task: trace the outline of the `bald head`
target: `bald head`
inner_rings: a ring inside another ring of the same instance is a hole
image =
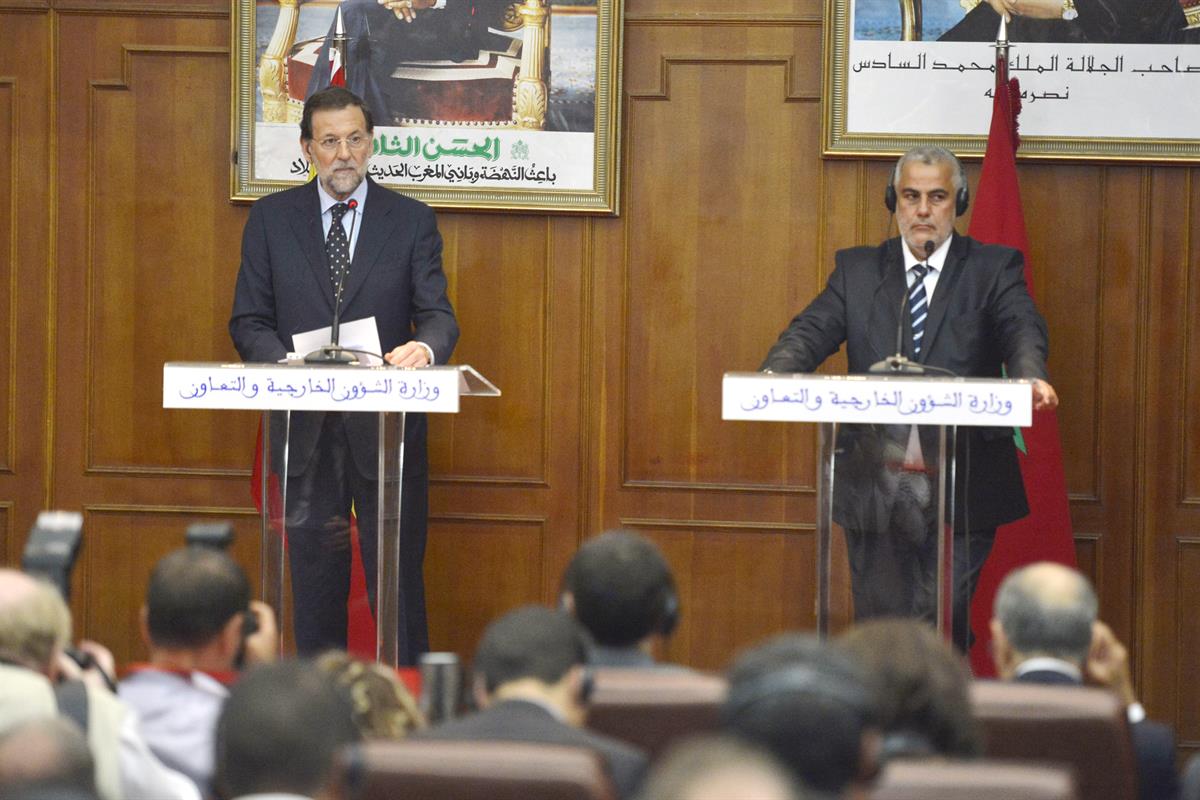
[[[59,650],[65,647],[70,637],[71,622],[69,610],[55,588],[48,583],[38,580],[18,571],[4,568],[0,570],[0,656],[37,671],[50,674]]]
[[[73,787],[85,792],[95,792],[94,762],[85,737],[75,723],[60,717],[49,717],[24,722],[0,736],[0,787],[10,790],[20,787],[46,786],[63,789]]]
[[[1058,564],[1043,562],[1015,570],[1004,580],[996,597],[994,608],[994,625],[999,627],[1012,650],[1025,659],[1037,656],[1049,656],[1082,665],[1086,659],[1092,638],[1092,628],[1097,618],[1098,600],[1088,580],[1077,571]]]

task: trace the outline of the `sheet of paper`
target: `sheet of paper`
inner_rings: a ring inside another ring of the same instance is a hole
[[[375,319],[371,317],[350,321],[341,321],[339,329],[339,344],[345,348],[379,355],[382,350]],[[299,333],[293,335],[293,348],[295,352],[303,355],[331,343],[331,325],[321,328]],[[374,355],[367,356],[362,352],[355,353],[361,362],[373,365],[383,364],[382,359]]]

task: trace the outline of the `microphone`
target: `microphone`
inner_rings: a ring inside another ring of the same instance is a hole
[[[898,316],[895,354],[871,365],[867,371],[872,374],[889,373],[922,375],[927,372],[926,366],[913,361],[903,355],[903,325],[908,299],[908,293],[907,289],[902,295]],[[926,264],[936,248],[933,240],[927,240],[924,245],[925,257]],[[943,370],[935,369],[935,371],[942,372]],[[904,246],[903,239],[900,247]]]
[[[340,321],[340,311],[344,281],[347,270],[340,272],[335,292],[335,305],[331,328],[331,343],[309,353],[304,358],[304,363],[332,365],[346,365],[357,364],[358,360],[354,353],[341,347],[339,343]],[[348,208],[353,214],[348,242],[353,242],[354,232],[357,219],[358,200],[350,199],[347,203]]]

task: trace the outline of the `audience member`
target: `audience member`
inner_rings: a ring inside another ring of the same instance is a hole
[[[563,578],[562,605],[588,631],[593,641],[588,663],[601,667],[655,667],[654,651],[670,637],[678,621],[679,605],[673,575],[662,553],[654,543],[632,531],[614,530],[600,535],[583,544],[568,566]]]
[[[63,714],[81,722],[96,764],[96,784],[100,795],[108,800],[193,800],[200,795],[194,784],[184,776],[164,766],[147,747],[139,731],[136,716],[89,671],[81,671],[63,652],[70,639],[71,621],[69,609],[52,585],[10,569],[0,569],[0,731],[26,719]],[[111,655],[94,645],[91,649],[111,664]]]
[[[883,730],[882,759],[931,756],[972,757],[981,753],[979,733],[971,712],[969,692],[970,675],[960,655],[926,623],[913,619],[877,619],[858,624],[838,638],[838,646],[871,674],[876,691],[880,725]]]
[[[363,660],[342,651],[330,651],[321,655],[316,662],[318,669],[328,676],[351,704],[356,726],[364,739],[401,739],[411,731],[426,727],[426,721],[416,702],[394,671],[380,664]]]
[[[735,739],[715,737],[705,737],[687,741],[669,750],[653,769],[638,800],[803,800],[815,796],[799,790],[784,767],[766,752]]]
[[[722,711],[722,723],[726,732],[766,748],[791,770],[798,781],[816,790],[847,798],[863,797],[879,770],[880,731],[878,727],[878,712],[867,675],[846,656],[813,637],[796,634],[779,636],[741,655],[730,670],[728,695]]]
[[[591,680],[586,668],[588,643],[586,635],[568,614],[536,606],[527,606],[507,614],[487,627],[479,645],[473,667],[473,692],[481,711],[414,734],[414,738],[450,740],[498,740],[570,745],[590,748],[603,756],[620,797],[631,798],[640,784],[648,764],[645,755],[629,745],[582,729],[591,690]]]
[[[216,721],[240,659],[253,664],[273,660],[279,645],[274,615],[268,605],[251,599],[251,586],[242,569],[227,553],[210,547],[190,546],[167,554],[152,569],[140,617],[141,633],[150,653],[148,664],[135,667],[119,687],[119,697],[139,714],[142,734],[155,754],[168,766],[189,776],[203,792],[210,786],[213,766],[213,737]]]
[[[1086,577],[1071,568],[1051,563],[1038,563],[1014,571],[1005,578],[996,596],[991,624],[995,664],[1001,679],[1078,687],[1087,680],[1116,692],[1127,705],[1139,775],[1140,796],[1145,800],[1177,797],[1180,789],[1175,766],[1174,734],[1165,726],[1148,720],[1134,693],[1126,650],[1105,623],[1097,620],[1098,600]]]
[[[349,705],[329,679],[308,661],[287,661],[251,669],[233,686],[221,712],[216,729],[214,783],[218,797],[227,800],[258,795],[288,796],[292,800],[335,800],[339,795],[333,779],[334,758],[339,749],[360,739]]]
[[[0,739],[0,797],[8,798],[15,794],[43,790],[47,794],[54,792],[66,794],[72,792],[85,796],[95,796],[95,764],[85,736],[75,722],[59,717],[44,717],[23,722],[9,729]]]

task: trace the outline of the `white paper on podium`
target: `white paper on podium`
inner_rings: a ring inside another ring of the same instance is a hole
[[[339,345],[349,350],[383,354],[375,318],[371,317],[347,322],[341,322],[339,328]],[[293,335],[293,348],[295,352],[302,355],[319,349],[332,343],[332,326],[320,328]],[[383,363],[381,359],[373,355],[365,355],[361,352],[355,352],[359,359],[368,365],[379,365]]]

